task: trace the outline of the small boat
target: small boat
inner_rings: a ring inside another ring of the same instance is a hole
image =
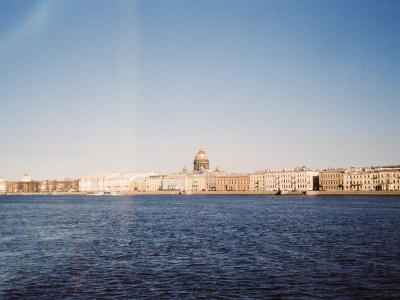
[[[111,192],[99,192],[97,193],[89,193],[86,195],[95,196],[110,195],[111,195]]]
[[[111,193],[111,195],[116,196],[122,196],[123,195],[121,191],[115,191]]]

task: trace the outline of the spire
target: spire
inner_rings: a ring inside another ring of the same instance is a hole
[[[29,175],[28,176],[27,167],[27,162],[26,164],[25,173],[21,180],[23,182],[27,182],[31,181],[31,179]]]

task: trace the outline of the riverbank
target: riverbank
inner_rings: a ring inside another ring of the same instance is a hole
[[[122,194],[125,196],[152,195],[172,195],[193,196],[202,195],[216,195],[220,196],[227,195],[250,195],[248,196],[257,195],[263,195],[268,196],[275,195],[279,196],[277,191],[195,191],[187,192],[173,191],[169,190],[169,191],[136,192],[123,192]],[[305,192],[301,191],[283,191],[280,196],[284,195],[291,196],[400,196],[400,191],[309,191]],[[72,196],[75,195],[79,195],[84,196],[89,194],[86,192],[58,192],[56,193],[14,193],[0,194],[5,196],[8,195],[41,196],[50,195],[55,196],[68,195]]]
[[[309,191],[305,192],[301,191],[293,191],[283,192],[279,195],[278,195],[277,191],[197,191],[193,192],[182,193],[181,195],[216,195],[220,196],[227,195],[250,195],[248,196],[257,195],[263,196],[261,195],[269,196],[274,195],[278,196],[344,196],[400,196],[400,191]],[[124,195],[180,195],[179,191],[160,191],[156,192],[138,192],[124,193]]]

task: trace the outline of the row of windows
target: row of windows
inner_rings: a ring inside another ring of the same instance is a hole
[[[348,184],[352,184],[350,183],[357,184],[363,184],[361,183],[368,184],[366,183],[370,184],[370,182],[366,181],[363,182],[362,180],[357,180],[353,181],[349,180],[351,181],[344,181]],[[376,180],[373,180],[373,184],[385,184],[388,182]],[[389,182],[389,184],[391,184],[396,183],[396,180],[393,180],[393,182]],[[400,183],[400,180],[397,180],[397,184],[398,183]]]
[[[247,186],[240,186],[242,185],[236,186],[222,185],[218,185],[217,188],[217,190],[249,190],[249,187]]]
[[[349,176],[353,178],[370,178],[370,175],[350,175],[346,176],[349,177]]]
[[[265,182],[269,183],[273,182],[288,183],[308,183],[306,182],[310,183],[310,180],[306,179],[284,179],[282,180],[268,180]]]
[[[295,187],[299,189],[303,188],[307,188],[307,185],[303,184],[301,185],[292,186],[290,185],[282,185],[282,188],[291,188]],[[266,188],[269,189],[277,189],[276,185],[266,185]]]
[[[339,183],[339,181],[324,181],[320,183],[324,185],[327,184],[336,185],[334,184],[338,185]]]
[[[340,174],[323,174],[322,172],[321,177],[340,177],[338,175]]]
[[[248,180],[218,180],[218,184],[220,185],[233,184],[247,184],[249,183]]]
[[[375,186],[367,185],[364,185],[360,186],[355,186],[357,187],[351,186],[352,187],[348,186],[345,186],[345,189],[350,189],[355,190],[359,189],[362,190],[360,189],[369,190],[375,190],[376,188]],[[400,186],[396,185],[394,186],[393,186],[390,188],[395,190],[400,189]]]
[[[392,173],[394,174],[391,174],[387,173],[385,177],[385,174],[377,174],[359,175],[347,174],[343,175],[346,177],[359,178],[383,178],[387,177],[400,178],[398,174]]]
[[[290,178],[293,177],[307,177],[307,174],[303,173],[290,173],[292,174],[288,173],[290,174],[267,174],[266,177],[269,178],[274,177],[272,178],[279,177],[277,178],[282,177]]]

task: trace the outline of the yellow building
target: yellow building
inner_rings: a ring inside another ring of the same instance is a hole
[[[250,189],[250,179],[249,174],[245,173],[247,174],[228,174],[220,175],[216,176],[216,190],[219,191],[249,191]]]
[[[332,191],[339,190],[343,190],[344,188],[344,176],[345,170],[343,169],[327,169],[329,170],[324,170],[319,172],[319,186],[320,190]]]

